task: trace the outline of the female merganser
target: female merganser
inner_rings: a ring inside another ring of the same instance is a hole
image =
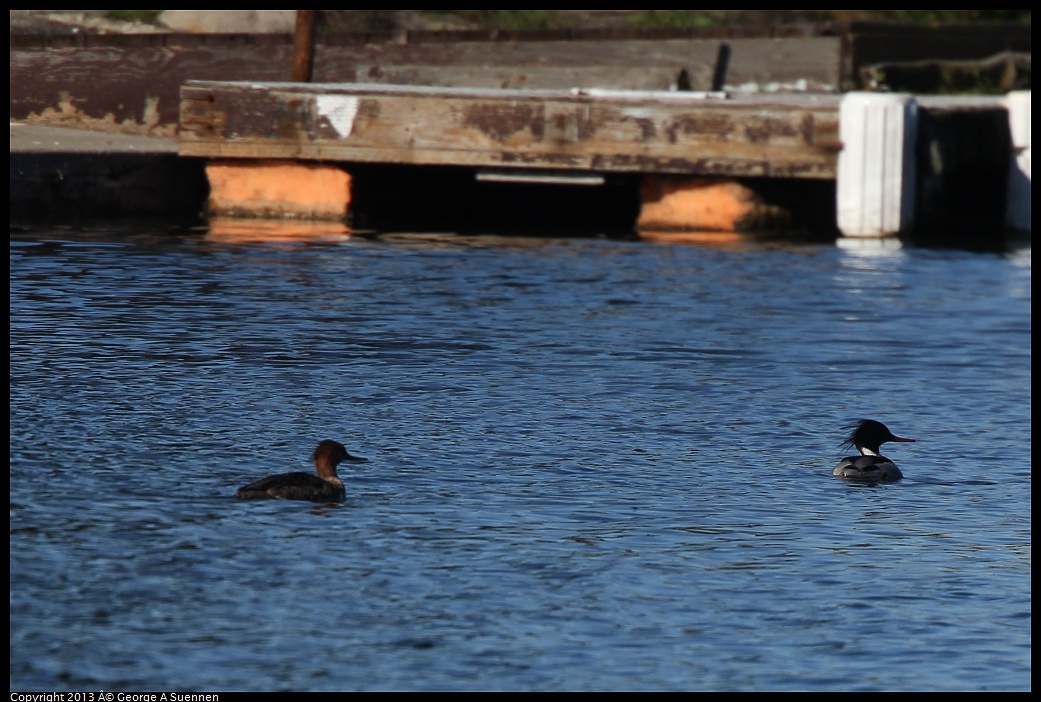
[[[301,472],[295,472],[271,476],[250,484],[239,489],[234,496],[238,499],[276,499],[303,500],[319,502],[341,502],[345,500],[346,494],[343,483],[337,475],[336,466],[344,461],[364,462],[368,459],[350,455],[343,445],[335,441],[326,439],[318,445],[312,456],[317,475]]]
[[[842,448],[856,447],[861,456],[850,456],[843,458],[833,470],[833,475],[848,479],[874,481],[891,481],[900,480],[903,476],[897,466],[889,459],[878,452],[881,444],[888,442],[914,442],[915,440],[894,436],[884,424],[873,420],[861,420],[852,431],[846,441],[842,444]]]

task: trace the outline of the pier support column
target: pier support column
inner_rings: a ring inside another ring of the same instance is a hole
[[[210,187],[208,210],[211,216],[334,220],[345,221],[351,198],[351,176],[340,167],[285,161],[215,161],[207,164],[206,172]]]
[[[915,147],[917,124],[917,104],[910,95],[870,93],[848,93],[843,97],[840,107],[840,138],[842,145],[838,160],[837,185],[837,224],[843,235],[854,237],[889,237],[908,230],[912,226],[915,202]]]
[[[1006,105],[1008,110],[1013,153],[1008,188],[1008,202],[1006,214],[1006,224],[1013,229],[1029,233],[1031,229],[1031,90],[1010,92],[1006,97]]]
[[[641,209],[636,228],[642,232],[682,232],[687,231],[716,232],[746,232],[787,227],[791,221],[791,214],[782,208],[767,203],[751,188],[732,180],[680,176],[646,175],[641,182]]]

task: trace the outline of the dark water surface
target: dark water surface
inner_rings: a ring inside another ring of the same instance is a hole
[[[1029,248],[1002,255],[924,249],[866,250],[829,246],[717,248],[599,240],[410,236],[271,244],[138,229],[134,231],[15,231],[10,239],[11,688],[45,690],[497,690],[1029,690],[1031,669],[1030,508],[1031,261]],[[237,486],[272,473],[309,469],[308,453],[320,439],[334,438],[371,462],[343,466],[349,500],[340,506],[230,500]],[[886,446],[907,477],[901,483],[864,488],[830,476],[847,422],[873,417],[919,442]]]

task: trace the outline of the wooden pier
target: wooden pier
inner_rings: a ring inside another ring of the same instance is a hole
[[[836,224],[846,236],[886,237],[913,231],[956,236],[959,229],[1000,231],[1004,226],[1010,164],[1016,155],[1009,137],[1009,119],[1003,98],[926,98],[881,94],[733,94],[689,91],[557,90],[500,90],[371,84],[252,83],[192,81],[182,88],[180,154],[210,160],[211,214],[344,219],[349,214],[352,163],[473,168],[477,177],[516,182],[595,183],[608,173],[639,176],[641,204],[635,228],[662,231],[735,231],[793,227],[797,218],[764,194],[763,182],[839,181],[837,199],[815,205],[837,208]]]
[[[650,173],[729,177],[834,178],[838,139],[838,95],[728,96],[722,93],[592,90],[496,90],[392,85],[188,82],[182,90],[180,154],[210,158],[285,159],[576,171]]]
[[[286,162],[304,162],[325,170],[329,179],[359,163],[462,167],[474,169],[478,179],[526,183],[595,184],[607,173],[640,176],[643,205],[636,227],[668,230],[757,228],[770,219],[786,222],[791,218],[746,186],[735,183],[720,189],[718,179],[834,179],[838,149],[838,96],[830,94],[758,96],[705,92],[594,90],[502,90],[366,84],[230,83],[188,82],[182,90],[180,154],[211,159],[211,213],[236,215],[341,217],[349,209],[350,193],[318,204],[291,191],[283,169]]]
[[[624,33],[447,34],[319,35],[314,53],[313,84],[270,82],[289,79],[292,37],[158,35],[147,37],[11,37],[11,120],[176,137],[181,160],[208,174],[210,213],[358,221],[367,211],[464,212],[483,207],[495,224],[526,208],[566,225],[561,213],[597,213],[572,185],[606,184],[583,191],[625,207],[598,209],[623,228],[712,231],[799,228],[798,208],[810,210],[827,235],[888,236],[926,229],[1001,229],[1007,191],[1010,223],[1030,231],[1030,90],[972,101],[900,95],[901,86],[886,84],[891,94],[843,93],[912,68],[980,69],[959,64],[1004,56],[1000,86],[1022,87],[1018,67],[1030,49],[1029,27],[948,29],[863,26],[856,23],[843,27]],[[32,200],[54,180],[68,194],[67,169],[49,171],[32,156],[11,174]],[[510,191],[507,212],[486,196]]]

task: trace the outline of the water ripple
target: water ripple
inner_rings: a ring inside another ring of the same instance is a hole
[[[1010,690],[1030,687],[1030,250],[1002,256],[910,249],[877,258],[833,247],[720,250],[611,241],[400,236],[285,246],[211,241],[198,234],[139,231],[11,233],[11,689],[611,690]],[[308,451],[328,436],[372,460],[343,470],[349,497],[343,505],[233,501],[236,487],[274,471],[308,470]],[[886,449],[907,475],[902,483],[863,487],[830,476],[847,422],[874,416],[919,442]]]

